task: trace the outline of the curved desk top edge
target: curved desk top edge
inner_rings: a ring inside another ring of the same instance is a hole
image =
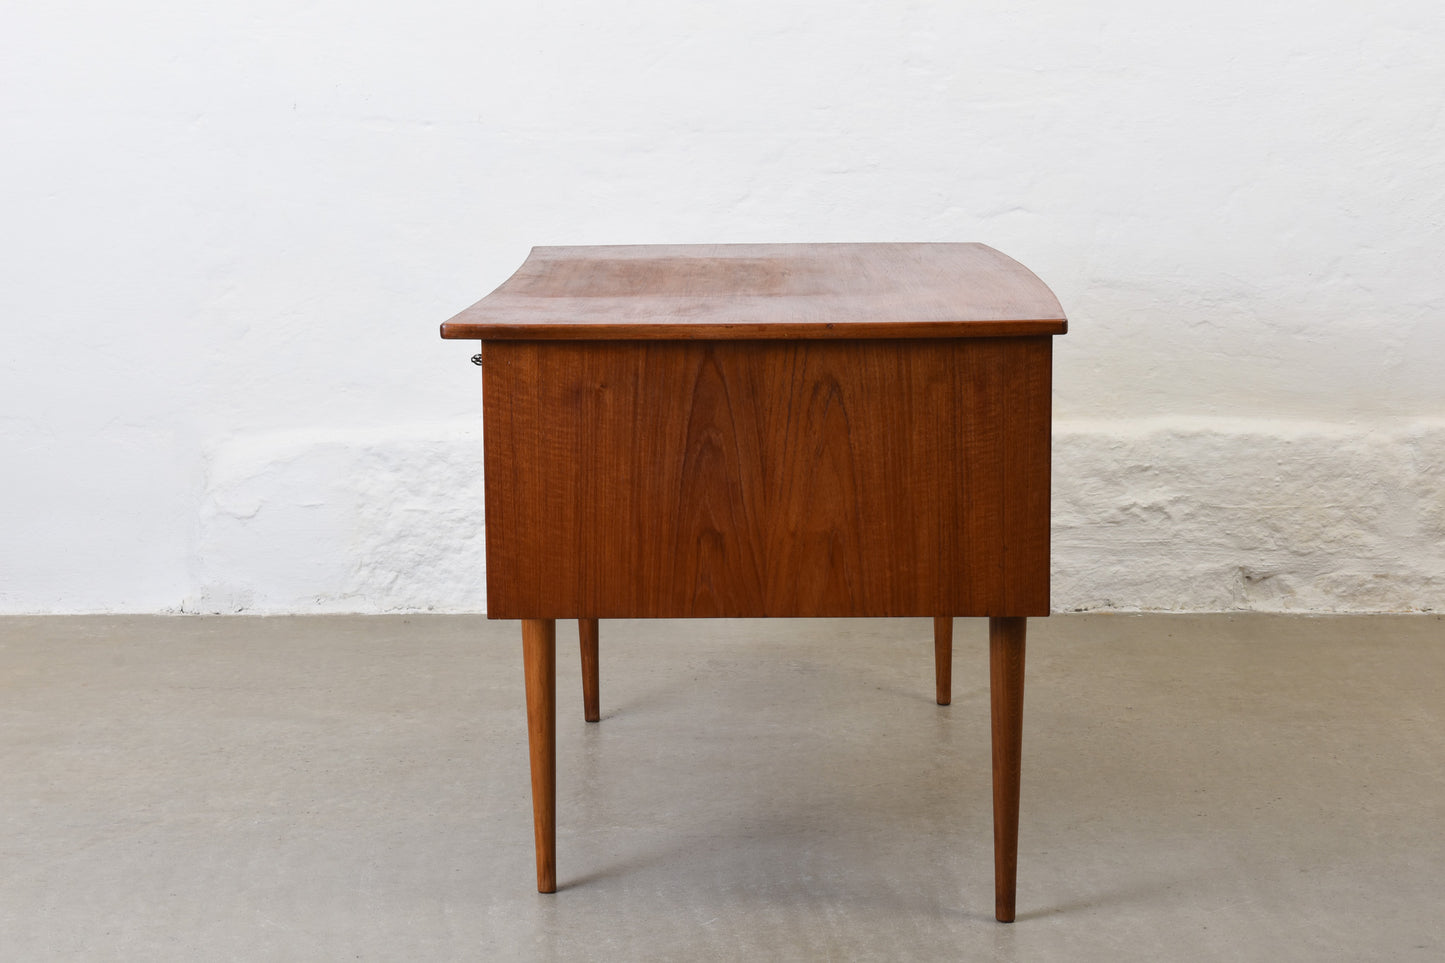
[[[656,245],[536,247],[514,274],[497,289],[441,326],[442,338],[493,340],[692,340],[1009,337],[1065,334],[1068,324],[1054,294],[1027,268],[990,247],[974,243]]]

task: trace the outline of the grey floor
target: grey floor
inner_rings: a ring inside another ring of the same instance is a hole
[[[934,705],[929,621],[602,622],[603,722],[582,722],[574,625],[559,630],[559,886],[554,897],[535,893],[518,625],[465,617],[211,618],[113,617],[0,619],[0,960],[176,960],[1445,960],[1445,622],[1440,617],[1066,616],[1030,622],[1018,923],[993,923],[985,622],[958,621],[953,706]]]

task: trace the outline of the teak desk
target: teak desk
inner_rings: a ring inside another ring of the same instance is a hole
[[[949,703],[953,616],[990,617],[996,916],[1014,919],[1026,617],[1049,615],[1051,336],[1066,332],[1066,319],[1052,293],[1022,265],[984,245],[952,243],[541,247],[501,287],[442,326],[442,337],[482,341],[488,616],[522,621],[539,891],[555,892],[555,619],[579,619],[586,719],[598,720],[598,618],[933,616],[938,703]]]

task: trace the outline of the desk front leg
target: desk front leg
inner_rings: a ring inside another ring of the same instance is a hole
[[[556,741],[555,660],[555,619],[529,619],[522,621],[522,629],[535,843],[538,889],[542,893],[556,892],[555,853]]]
[[[1011,923],[1015,917],[1015,905],[1021,764],[1021,734],[1023,707],[1026,619],[1021,617],[992,617],[990,621],[990,684],[991,700],[996,920]]]

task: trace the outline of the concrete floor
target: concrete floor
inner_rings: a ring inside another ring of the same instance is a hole
[[[559,885],[555,897],[535,893],[518,625],[465,617],[169,618],[165,617],[0,618],[0,960],[204,960],[1442,960],[1445,950],[1445,623],[1441,617],[1063,616],[1031,622],[1025,736],[1018,923],[993,923],[985,622],[958,622],[953,706],[934,705],[929,621],[602,622],[603,722],[582,722],[574,624],[559,630]]]

